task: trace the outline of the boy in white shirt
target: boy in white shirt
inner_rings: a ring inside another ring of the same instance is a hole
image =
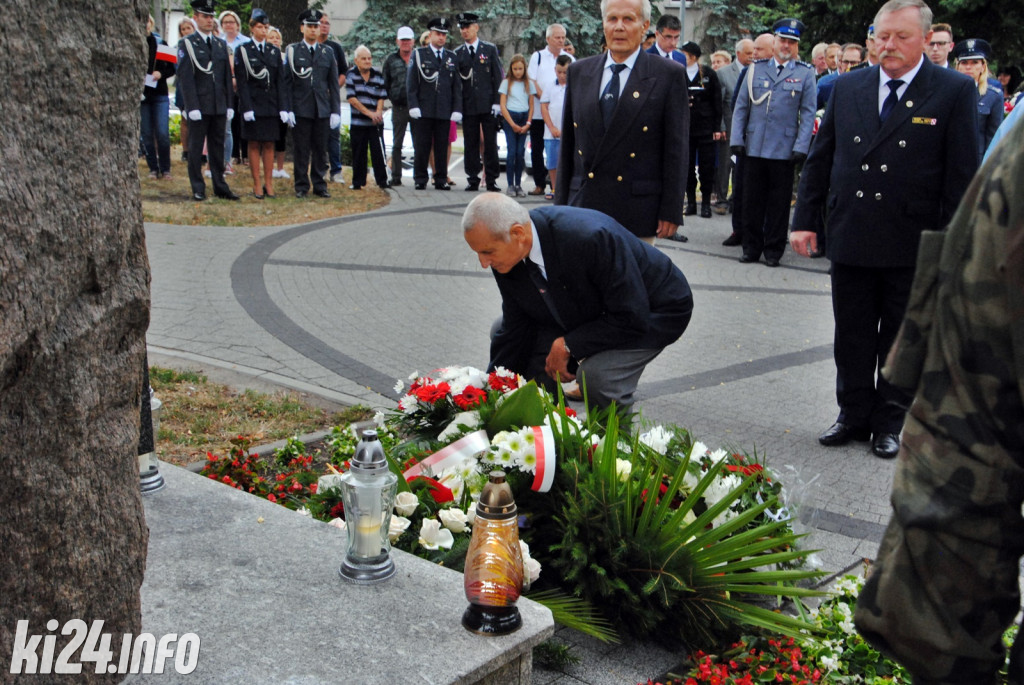
[[[556,59],[555,70],[557,80],[555,84],[544,91],[540,99],[542,116],[545,123],[544,140],[546,161],[551,183],[551,192],[545,194],[545,199],[553,201],[556,182],[557,166],[560,148],[564,98],[565,94],[568,68],[573,60],[567,55],[561,55]]]

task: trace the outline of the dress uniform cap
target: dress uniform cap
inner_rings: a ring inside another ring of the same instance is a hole
[[[784,18],[775,22],[772,28],[772,33],[777,36],[788,38],[799,42],[801,35],[805,31],[805,26],[800,20],[792,18]]]
[[[428,29],[432,31],[437,31],[443,33],[448,33],[450,30],[450,21],[445,17],[436,17],[429,20],[428,25]]]
[[[320,10],[308,9],[299,14],[298,18],[301,23],[309,25],[318,25],[321,19],[324,15]]]
[[[460,28],[464,28],[479,22],[479,18],[477,14],[470,12],[461,12],[456,15],[456,20]]]
[[[250,24],[270,24],[268,14],[263,10],[255,7],[252,11],[250,19]]]
[[[688,41],[678,48],[683,52],[687,53],[697,58],[701,57],[702,52],[700,46],[696,42],[692,41]]]
[[[213,15],[215,14],[215,0],[191,0],[191,5],[194,11],[202,14]]]
[[[959,61],[970,59],[983,59],[988,61],[991,54],[991,47],[987,40],[971,38],[957,43],[954,48],[953,53],[955,59]]]
[[[867,33],[867,38],[872,39],[874,38],[875,34],[875,28],[873,24],[868,26]]]
[[[403,40],[407,39],[414,40],[415,36],[413,31],[411,27],[407,26],[401,26],[397,31],[396,38],[399,40]]]

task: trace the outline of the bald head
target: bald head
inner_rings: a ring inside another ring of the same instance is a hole
[[[758,36],[754,42],[754,54],[753,56],[755,60],[766,59],[772,56],[774,51],[774,36],[770,33],[765,33]]]

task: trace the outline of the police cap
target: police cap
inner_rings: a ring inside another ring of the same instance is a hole
[[[692,41],[688,41],[678,48],[683,52],[691,55],[696,58],[700,57],[702,53],[700,46],[696,42]]]
[[[298,19],[300,22],[306,25],[319,25],[321,18],[325,15],[320,10],[312,9],[308,9],[299,14]]]
[[[800,20],[792,18],[784,18],[775,22],[772,28],[773,35],[790,39],[799,42],[801,35],[805,30],[805,26]]]
[[[434,17],[428,21],[428,29],[432,31],[436,31],[447,34],[451,28],[449,20],[445,17]]]
[[[986,40],[973,38],[957,42],[954,48],[953,53],[954,58],[959,61],[970,59],[983,59],[988,61],[992,52],[990,44]]]
[[[468,12],[461,12],[456,15],[456,20],[460,28],[465,28],[475,23],[479,23],[479,18],[476,13]]]
[[[269,18],[267,14],[264,10],[255,7],[252,11],[251,16],[249,21],[250,25],[257,24],[262,24],[269,25]]]
[[[191,0],[191,5],[194,11],[198,13],[210,15],[215,15],[215,0]]]

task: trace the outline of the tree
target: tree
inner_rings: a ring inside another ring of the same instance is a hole
[[[68,3],[57,0],[9,0],[4,5],[4,23],[19,30],[0,31],[0,51],[19,66],[0,71],[0,310],[0,475],[5,497],[0,525],[0,598],[0,660],[7,680],[18,620],[29,620],[28,633],[47,634],[46,623],[52,619],[62,626],[72,619],[104,621],[102,632],[114,635],[139,634],[141,627],[140,591],[149,539],[140,494],[137,456],[146,331],[149,317],[149,272],[142,221],[138,174],[139,102],[146,62],[144,31],[149,8],[143,0],[123,0],[106,5],[101,13],[90,3]],[[93,665],[86,663],[77,682],[118,682],[123,676],[92,673]],[[56,656],[70,640],[57,631]]]
[[[302,40],[298,17],[301,12],[309,7],[311,3],[307,0],[259,0],[258,7],[264,9],[271,21],[272,25],[280,29],[284,46]]]

